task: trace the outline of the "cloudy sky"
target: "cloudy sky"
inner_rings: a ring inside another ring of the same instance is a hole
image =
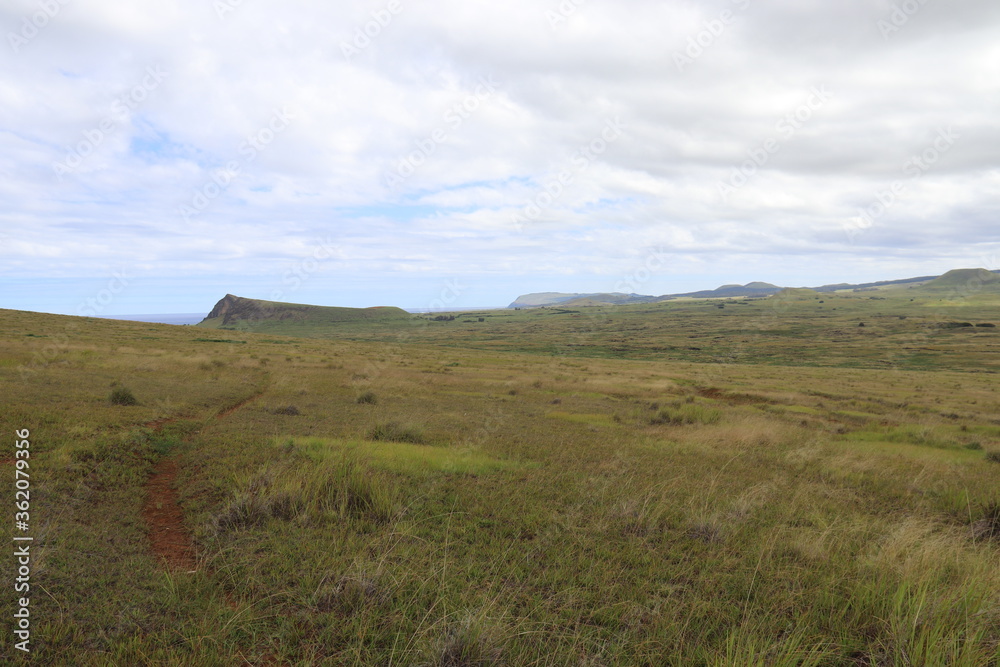
[[[136,4],[97,0],[0,0],[0,307],[73,314],[206,312],[224,294],[324,305],[504,306],[521,293],[537,291],[671,293],[759,280],[797,286],[930,275],[961,267],[1000,268],[1000,8],[996,0],[596,0],[361,0],[353,2],[234,0],[149,0]]]

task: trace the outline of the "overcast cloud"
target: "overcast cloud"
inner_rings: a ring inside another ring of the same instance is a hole
[[[528,291],[611,291],[629,276],[640,293],[661,294],[760,280],[791,286],[901,278],[965,267],[1000,268],[1000,5],[994,0],[690,0],[510,0],[504,3],[452,0],[351,2],[220,0],[126,3],[91,0],[1,0],[0,5],[0,307],[78,314],[86,299],[115,285],[100,314],[205,311],[226,294],[336,305],[501,305]]]

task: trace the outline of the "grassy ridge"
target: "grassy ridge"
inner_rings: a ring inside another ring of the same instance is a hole
[[[643,349],[668,326],[641,307],[577,330],[565,313],[518,313],[487,341],[446,327],[464,323],[388,324],[370,330],[370,340],[272,338],[242,331],[231,344],[201,341],[198,328],[103,321],[0,311],[0,373],[4,431],[32,429],[33,514],[40,556],[32,575],[36,660],[51,664],[523,664],[612,665],[987,664],[998,659],[1000,556],[986,529],[998,496],[992,453],[1000,449],[1000,397],[991,374],[961,371],[989,369],[990,332],[933,331],[933,345],[961,350],[950,369],[942,352],[915,373],[903,365],[856,369],[827,356],[824,367],[805,365],[824,316],[803,309],[777,313],[743,347],[742,363],[698,363],[664,352],[637,359],[609,358],[610,335]],[[197,572],[163,573],[150,555],[141,517],[145,481],[155,461],[166,455],[178,461],[180,502],[201,556]],[[693,335],[726,339],[737,310],[692,302],[667,312]],[[845,296],[867,322],[887,303]],[[542,355],[560,328],[573,353]],[[874,360],[885,352],[873,336],[854,343]],[[109,395],[126,386],[139,404],[114,405]],[[0,646],[0,659],[16,662],[10,643]],[[0,575],[11,581],[12,561],[4,558]],[[167,419],[157,431],[142,424]]]

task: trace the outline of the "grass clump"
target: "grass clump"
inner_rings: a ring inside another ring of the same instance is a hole
[[[356,400],[357,404],[370,404],[372,405],[377,404],[378,400],[376,394],[371,391],[366,391],[358,396]]]
[[[113,405],[128,406],[138,405],[138,401],[133,392],[126,387],[117,387],[111,391],[108,399]]]
[[[504,664],[502,642],[494,627],[489,624],[485,618],[469,615],[460,621],[448,625],[441,636],[430,649],[427,661],[420,664],[430,667],[482,667]]]
[[[993,501],[984,508],[981,518],[976,521],[972,524],[973,537],[978,541],[993,540],[1000,540],[1000,501]]]
[[[320,583],[312,597],[312,605],[319,612],[332,612],[337,611],[347,614],[355,613],[364,607],[380,601],[387,597],[375,578],[362,573],[354,576],[326,577]]]
[[[260,526],[272,519],[282,520],[303,519],[308,523],[335,516],[341,519],[352,517],[366,519],[377,524],[387,521],[395,514],[395,492],[351,451],[304,467],[298,465],[267,471],[257,476],[218,513],[212,518],[210,527],[213,534],[219,535],[242,529]]]
[[[716,424],[721,420],[722,410],[711,408],[695,403],[687,403],[673,407],[663,408],[649,421],[653,425],[660,425],[669,424],[673,425],[710,424]]]
[[[401,442],[415,444],[426,444],[427,439],[422,430],[416,427],[404,425],[394,421],[379,423],[369,433],[369,439],[379,441]]]
[[[1000,463],[1000,451],[994,450],[986,453],[985,458],[987,461],[995,463]]]
[[[302,415],[300,411],[295,405],[289,405],[284,407],[280,407],[273,410],[273,413],[277,415],[296,416]]]

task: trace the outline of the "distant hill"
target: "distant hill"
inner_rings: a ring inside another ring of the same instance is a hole
[[[684,297],[689,298],[711,298],[734,297],[759,297],[768,296],[777,293],[784,288],[769,283],[761,282],[752,282],[745,285],[725,285],[713,290],[708,290],[671,295],[668,295],[672,298]]]
[[[982,286],[1000,286],[1000,274],[981,269],[961,269],[953,270],[924,284],[922,289],[933,290],[976,289]]]
[[[408,319],[412,316],[401,308],[392,307],[352,308],[319,306],[268,301],[245,298],[227,294],[215,306],[205,319],[195,326],[208,328],[260,329],[274,330],[278,327],[293,327],[330,325],[355,322],[381,321],[399,319]]]
[[[600,305],[614,305],[657,302],[680,298],[716,298],[765,297],[780,293],[788,288],[765,282],[750,282],[745,285],[727,284],[712,290],[658,296],[617,293],[537,293],[519,296],[508,308],[529,308],[556,305],[577,306]],[[926,276],[857,284],[841,283],[809,288],[795,288],[824,292],[832,292],[844,290],[875,290],[884,288],[908,286],[922,286],[933,290],[952,289],[973,284],[1000,285],[1000,271],[988,271],[984,269],[960,269],[951,271],[941,276]]]
[[[599,305],[611,304],[615,305],[656,301],[659,297],[635,294],[613,293],[563,293],[548,292],[544,293],[534,293],[520,296],[507,307],[510,308],[530,308],[557,305],[584,305],[579,301],[587,301]]]
[[[819,295],[819,291],[809,288],[785,288],[777,292],[775,296],[782,299],[790,299],[792,300],[817,298]]]

